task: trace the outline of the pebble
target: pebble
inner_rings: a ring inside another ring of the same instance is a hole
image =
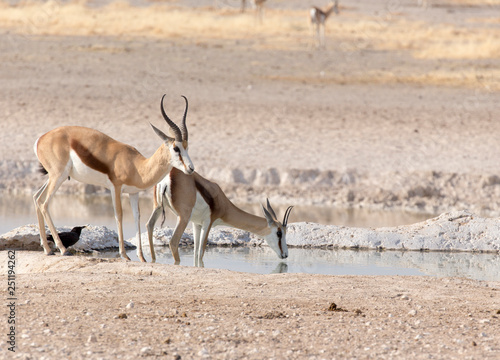
[[[201,357],[208,356],[209,354],[209,353],[207,349],[206,348],[202,348],[198,353],[198,356],[203,356]]]
[[[131,299],[130,301],[126,306],[127,310],[128,309],[134,308],[134,303]]]
[[[97,342],[97,339],[95,335],[93,334],[92,334],[88,337],[87,342],[88,343],[93,343]]]

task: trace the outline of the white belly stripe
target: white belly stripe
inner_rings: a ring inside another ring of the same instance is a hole
[[[81,182],[94,185],[98,185],[103,186],[109,189],[112,185],[107,175],[101,172],[95,170],[84,164],[77,154],[72,150],[70,150],[70,160],[72,163],[72,167],[70,171],[70,177]]]

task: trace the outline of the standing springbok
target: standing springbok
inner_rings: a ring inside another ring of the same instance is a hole
[[[96,130],[77,126],[67,126],[56,128],[43,135],[35,142],[34,149],[43,173],[48,174],[48,179],[33,197],[39,225],[41,241],[45,254],[52,255],[53,253],[48,245],[44,221],[48,224],[56,245],[62,255],[68,255],[67,249],[60,240],[49,212],[49,204],[53,196],[62,183],[70,177],[84,183],[104,186],[110,190],[113,203],[119,238],[119,250],[122,258],[130,260],[125,251],[122,224],[122,211],[121,192],[128,193],[135,221],[137,235],[140,240],[140,217],[138,199],[138,192],[154,186],[174,167],[186,174],[193,174],[194,167],[188,153],[188,134],[186,124],[188,105],[187,99],[184,97],[186,105],[182,124],[180,129],[165,113],[163,105],[164,95],[161,101],[161,113],[175,135],[175,139],[168,136],[151,124],[154,131],[164,142],[150,158],[146,158],[133,147],[119,142]],[[145,262],[139,240],[138,258]]]
[[[221,225],[228,226],[251,232],[265,239],[268,244],[282,260],[288,257],[288,250],[286,242],[286,231],[288,219],[293,206],[287,208],[282,223],[278,220],[274,211],[267,200],[267,208],[262,207],[264,217],[253,215],[238,208],[229,200],[217,184],[204,178],[196,172],[189,176],[174,168],[165,178],[158,183],[154,190],[154,209],[146,225],[151,254],[152,262],[156,261],[152,235],[155,224],[164,207],[168,205],[177,217],[177,223],[170,242],[170,248],[176,264],[181,263],[178,251],[178,245],[182,235],[190,220],[193,224],[194,249],[195,253],[194,266],[203,266],[203,257],[211,227]]]
[[[328,18],[332,12],[339,13],[338,6],[338,0],[332,0],[331,4],[330,4],[323,10],[317,7],[312,7],[310,10],[310,16],[311,24],[315,37],[315,42],[319,48],[319,46],[324,46],[325,40],[325,23]]]
[[[256,10],[256,18],[258,19],[259,23],[262,23],[263,17],[264,8],[264,4],[266,0],[251,0],[252,5]],[[242,0],[241,2],[241,6],[240,10],[242,13],[245,12],[246,6],[246,0]]]

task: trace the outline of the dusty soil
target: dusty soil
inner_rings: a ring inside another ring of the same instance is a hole
[[[418,8],[415,2],[359,1],[354,5],[341,3],[341,14],[330,21],[326,49],[315,50],[304,14],[315,1],[273,1],[260,26],[249,12],[241,16],[232,1],[185,1],[137,7],[122,4],[99,8],[99,2],[43,5],[28,3],[13,8],[1,3],[0,24],[0,189],[3,195],[30,194],[44,182],[37,173],[33,145],[38,136],[60,125],[82,125],[96,128],[150,155],[160,145],[147,122],[164,128],[159,111],[160,96],[167,92],[167,112],[178,122],[183,110],[182,94],[189,98],[190,155],[200,173],[219,182],[234,201],[260,202],[267,196],[276,204],[399,209],[436,213],[467,208],[485,215],[500,216],[500,165],[498,92],[500,88],[498,1],[430,1],[430,8]],[[146,357],[235,359],[428,358],[454,359],[500,357],[499,284],[452,278],[325,276],[293,274],[259,275],[185,267],[78,258],[45,257],[41,253],[17,252],[16,358],[26,359],[97,359]],[[91,192],[96,190],[67,181],[60,192]],[[2,334],[0,356],[8,359],[6,336]],[[2,282],[6,281],[6,252],[1,252]],[[332,303],[347,311],[328,311]],[[289,221],[300,221],[296,211]]]
[[[129,359],[148,358],[185,359],[276,359],[396,358],[427,359],[497,359],[500,355],[500,283],[448,278],[386,276],[382,277],[332,276],[297,274],[260,275],[171,265],[128,263],[122,261],[75,257],[45,256],[38,252],[17,252],[16,355],[7,351],[6,336],[0,339],[0,358],[37,359]],[[2,279],[5,283],[7,253],[1,251]]]
[[[330,20],[326,48],[315,50],[305,16],[307,5],[300,1],[272,1],[262,25],[257,24],[250,10],[241,15],[234,1],[170,1],[139,8],[123,4],[99,8],[81,3],[4,7],[0,21],[1,84],[0,89],[0,190],[9,193],[31,193],[43,183],[36,169],[33,145],[38,136],[60,125],[83,125],[96,128],[151,155],[160,144],[147,123],[165,127],[158,108],[161,95],[167,93],[167,112],[178,122],[183,110],[182,93],[191,101],[188,118],[191,156],[199,173],[219,182],[231,198],[243,202],[260,202],[266,194],[276,203],[398,209],[434,213],[466,208],[483,215],[499,216],[500,205],[490,200],[500,195],[498,96],[499,86],[500,30],[495,12],[500,6],[496,0],[481,2],[455,1],[432,2],[429,8],[421,8],[409,1],[389,6],[383,1],[363,1],[355,6],[342,5],[340,14]],[[60,191],[77,192],[86,190],[81,184],[67,182]]]

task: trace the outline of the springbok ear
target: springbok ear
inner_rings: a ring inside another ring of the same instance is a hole
[[[267,221],[269,226],[273,226],[275,223],[275,221],[272,216],[266,209],[262,204],[261,206],[264,213],[264,215]]]
[[[175,139],[168,136],[160,130],[154,126],[154,125],[150,123],[151,126],[157,135],[165,142],[174,142],[175,140]]]
[[[267,200],[267,209],[268,211],[272,216],[275,221],[277,220],[277,217],[274,211],[271,206],[269,201],[267,197],[266,202]]]

